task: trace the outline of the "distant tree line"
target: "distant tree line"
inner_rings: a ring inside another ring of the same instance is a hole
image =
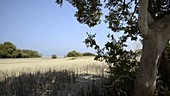
[[[95,54],[89,52],[81,53],[74,50],[69,52],[68,51],[67,57],[75,57],[88,56],[95,56]]]
[[[88,52],[84,52],[86,53],[82,53],[84,57],[85,56],[97,56],[95,54]]]
[[[38,53],[38,51],[23,49],[17,49],[17,48],[13,43],[9,42],[5,42],[2,44],[0,44],[0,58],[34,58],[41,57],[41,55],[42,54]]]

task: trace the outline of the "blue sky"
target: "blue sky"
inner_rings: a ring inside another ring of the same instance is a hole
[[[25,49],[29,49],[36,50],[43,54],[43,56],[51,56],[51,54],[57,54],[58,56],[62,56],[66,55],[68,51],[76,50],[80,52],[95,52],[93,49],[89,48],[88,49],[82,41],[87,37],[86,32],[97,33],[97,41],[100,45],[104,45],[104,43],[108,40],[106,36],[111,30],[107,29],[107,25],[103,24],[103,23],[91,29],[86,25],[78,23],[75,17],[74,16],[74,12],[77,10],[67,3],[66,3],[61,7],[55,4],[55,0],[0,0],[0,43],[2,43],[8,41],[13,43],[18,47],[16,48]]]

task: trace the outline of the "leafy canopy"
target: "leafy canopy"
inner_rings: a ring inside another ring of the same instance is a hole
[[[132,4],[138,3],[134,0],[132,0],[128,2],[124,0],[110,0],[102,2],[99,0],[65,0],[67,1],[75,7],[77,8],[77,11],[75,12],[75,16],[80,23],[82,24],[86,24],[90,27],[94,27],[96,25],[100,24],[101,20],[101,15],[102,17],[104,13],[105,14],[105,18],[104,23],[108,24],[108,28],[115,32],[119,32],[120,31],[124,32],[124,35],[119,39],[121,40],[116,41],[113,34],[108,34],[107,38],[111,39],[106,43],[104,48],[100,48],[95,39],[96,34],[88,34],[87,32],[88,37],[87,38],[84,42],[87,46],[87,47],[91,47],[95,49],[98,55],[94,58],[97,60],[104,61],[108,64],[109,68],[109,72],[111,75],[110,79],[115,80],[121,76],[125,77],[125,78],[119,78],[122,79],[115,83],[115,86],[112,86],[107,90],[111,90],[110,88],[114,88],[112,89],[116,91],[112,94],[115,94],[117,96],[118,93],[120,96],[124,96],[125,93],[129,95],[130,95],[131,92],[133,88],[133,79],[134,79],[136,75],[136,71],[138,63],[137,59],[136,61],[136,57],[137,55],[132,51],[128,51],[124,48],[128,46],[125,43],[129,36],[132,40],[137,40],[137,37],[139,33],[139,31],[137,27],[137,13],[136,9],[138,8],[132,6]],[[107,14],[101,11],[104,9],[102,7],[104,4],[104,8],[108,9],[109,13]],[[56,0],[56,4],[57,3],[61,5],[63,4],[63,0]],[[127,78],[126,77],[130,77],[131,79]],[[129,88],[126,87],[128,86]]]
[[[113,88],[116,90],[113,94],[117,96],[125,96],[129,95],[133,88],[133,79],[134,79],[136,75],[136,71],[138,67],[138,62],[136,59],[137,54],[135,52],[131,51],[125,50],[125,47],[127,47],[126,42],[129,37],[132,40],[137,40],[141,33],[138,27],[138,6],[139,1],[137,0],[64,0],[68,2],[78,10],[74,13],[76,18],[79,23],[88,25],[89,27],[93,27],[97,25],[102,21],[101,18],[103,16],[106,18],[103,20],[113,32],[123,32],[122,36],[116,41],[114,37],[114,33],[110,34],[108,34],[109,41],[105,44],[104,48],[100,48],[95,39],[96,34],[88,34],[87,32],[88,37],[86,38],[84,42],[87,46],[87,47],[91,47],[95,49],[97,53],[97,55],[95,59],[98,60],[105,61],[109,66],[110,72],[112,75],[113,80],[117,80],[115,79],[121,76],[123,76],[133,78],[130,80],[128,78],[121,80],[115,83],[119,86]],[[149,0],[148,12],[150,12],[152,17],[153,17],[154,21],[156,21],[162,18],[166,15],[170,13],[170,0]],[[63,0],[56,0],[56,3],[60,5],[61,7],[64,2]],[[103,9],[107,10],[109,12],[108,13],[103,11]]]
[[[9,42],[5,42],[2,44],[0,44],[0,58],[32,58],[41,57],[41,54],[38,53],[38,51],[30,50],[23,49],[21,50],[22,49],[17,49],[17,48],[13,43]]]
[[[67,53],[67,57],[79,57],[83,56],[81,53],[74,50],[72,51],[71,51]]]

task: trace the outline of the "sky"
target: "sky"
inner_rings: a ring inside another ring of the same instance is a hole
[[[96,53],[94,52],[96,51],[91,48],[87,48],[86,46],[83,42],[87,36],[86,32],[91,32],[92,34],[97,33],[96,38],[98,44],[102,46],[103,46],[108,39],[106,38],[107,34],[111,32],[107,27],[107,25],[102,22],[101,24],[96,26],[97,27],[90,28],[86,25],[78,23],[78,22],[74,16],[76,9],[74,8],[69,4],[65,2],[63,6],[61,8],[59,5],[55,4],[55,0],[0,0],[0,43],[9,42],[11,42],[17,46],[17,48],[22,49],[28,49],[35,50],[42,54],[44,55],[42,56],[52,56],[50,55],[55,54],[58,56],[64,56],[70,51],[75,50],[81,52],[91,52]],[[119,37],[119,34],[116,34],[115,37]]]

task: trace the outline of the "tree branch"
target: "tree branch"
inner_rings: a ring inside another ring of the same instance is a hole
[[[152,29],[156,32],[158,32],[162,35],[164,39],[169,40],[170,38],[170,14],[169,14],[165,16],[164,17],[153,24],[151,25],[151,29]]]
[[[139,3],[139,10],[138,19],[139,23],[138,21],[139,25],[139,28],[141,32],[141,33],[144,38],[148,36],[150,31],[149,28],[150,30],[149,25],[153,22],[153,18],[152,18],[150,13],[148,11],[148,4],[149,0],[140,0]]]

